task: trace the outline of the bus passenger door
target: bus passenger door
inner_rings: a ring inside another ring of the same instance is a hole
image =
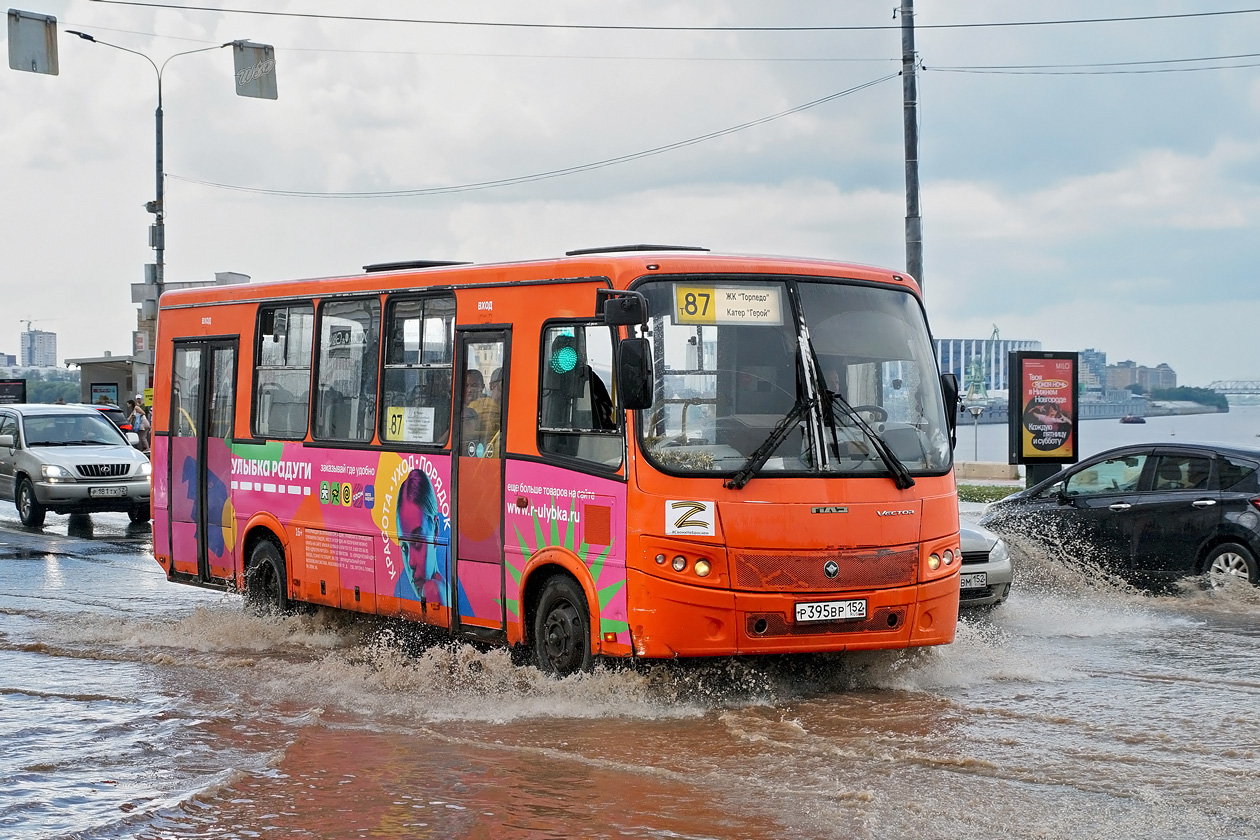
[[[168,483],[171,488],[170,537],[174,571],[203,583],[232,581],[236,567],[235,517],[229,492],[231,464],[230,442],[235,411],[236,339],[224,340],[176,342],[173,366],[170,429],[171,442]]]
[[[456,490],[454,549],[456,568],[453,592],[456,608],[452,614],[452,631],[462,630],[489,640],[505,639],[506,617],[503,528],[504,510],[504,472],[503,445],[506,434],[506,405],[509,351],[509,334],[505,329],[461,331],[458,336],[459,394],[457,419],[452,436],[453,471]]]

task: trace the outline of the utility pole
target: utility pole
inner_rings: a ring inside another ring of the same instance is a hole
[[[919,199],[917,93],[913,0],[901,0],[900,10],[902,42],[903,114],[905,158],[906,215],[905,224],[906,260],[907,272],[917,280],[922,291],[924,285],[922,251],[921,217]]]

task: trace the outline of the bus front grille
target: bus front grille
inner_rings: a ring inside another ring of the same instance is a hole
[[[740,589],[793,592],[854,590],[909,585],[916,582],[919,552],[917,546],[903,549],[872,549],[856,550],[777,552],[730,549],[729,556],[735,584]]]

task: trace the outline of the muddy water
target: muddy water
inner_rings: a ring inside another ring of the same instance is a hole
[[[610,670],[556,683],[512,662],[507,652],[432,643],[410,629],[326,612],[275,620],[249,617],[235,598],[166,583],[136,533],[76,540],[51,523],[44,536],[0,532],[0,836],[18,838],[352,838],[365,837],[554,838],[1074,838],[1101,837],[1253,838],[1260,835],[1260,594],[1250,588],[1207,594],[1193,589],[1155,598],[1100,579],[1087,566],[1023,554],[1012,600],[989,615],[965,618],[955,643],[939,649],[792,660],[735,660]]]

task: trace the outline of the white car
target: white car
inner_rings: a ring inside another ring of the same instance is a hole
[[[14,501],[23,524],[31,528],[42,525],[47,511],[58,513],[86,513],[102,511],[126,511],[133,522],[147,522],[151,515],[151,464],[145,455],[133,448],[136,435],[127,436],[100,412],[91,407],[36,404],[0,404],[0,498]]]
[[[1013,567],[1007,546],[1003,539],[988,529],[964,520],[960,524],[962,559],[960,583],[960,607],[991,607],[1002,603],[1008,596],[1013,579]]]

